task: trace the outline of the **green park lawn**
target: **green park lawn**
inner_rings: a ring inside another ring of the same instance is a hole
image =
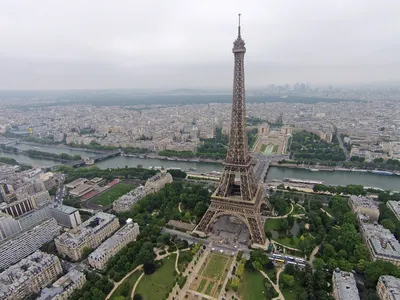
[[[109,205],[123,195],[127,193],[136,187],[136,185],[132,184],[120,183],[112,187],[103,193],[95,197],[91,200],[91,202],[99,204],[105,206]]]
[[[172,287],[173,287],[176,275],[174,275],[175,267],[176,254],[171,255],[163,260],[163,265],[154,273],[150,275],[144,275],[140,281],[136,289],[135,294],[141,294],[144,300],[162,300],[167,298],[167,295]]]
[[[208,285],[206,289],[205,294],[210,295],[211,295],[211,291],[214,285],[214,282],[212,281],[211,280],[208,284]]]
[[[262,274],[258,271],[252,271],[245,270],[244,274],[239,287],[239,294],[241,299],[244,300],[254,300],[265,299],[264,290],[265,289],[264,284],[264,278]]]
[[[268,145],[262,144],[260,150],[261,154],[262,153],[266,150],[267,146]]]
[[[279,231],[280,229],[280,219],[267,219],[264,225],[264,227],[266,231],[275,230]]]
[[[209,261],[206,267],[202,273],[201,275],[208,278],[213,279],[219,278],[220,277],[224,274],[226,266],[227,263],[230,258],[228,256],[216,254],[217,253],[212,253]]]
[[[293,287],[289,288],[280,288],[281,291],[286,300],[296,300],[298,295],[304,291],[304,289],[303,287],[299,285],[298,281],[295,281],[295,285]],[[281,276],[285,273],[283,272],[279,275]]]
[[[206,279],[202,279],[202,281],[201,281],[199,286],[197,290],[198,292],[202,292],[202,291],[204,288],[207,282],[207,281]]]
[[[119,296],[130,297],[132,289],[137,280],[140,276],[142,272],[143,271],[138,270],[132,274],[115,290],[110,299],[112,300],[117,297]]]
[[[305,210],[301,207],[295,204],[293,205],[294,207],[292,214],[294,215],[299,214],[304,214],[305,212]]]
[[[296,237],[291,238],[287,237],[283,237],[285,238],[279,238],[273,239],[277,242],[285,246],[287,246],[293,248],[298,248],[300,243],[300,238]]]

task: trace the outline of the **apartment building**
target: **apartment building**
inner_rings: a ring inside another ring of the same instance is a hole
[[[113,203],[113,210],[117,212],[122,212],[129,211],[135,203],[142,199],[147,194],[146,190],[144,186],[140,186],[135,189],[122,196],[115,201]]]
[[[378,221],[380,212],[379,211],[379,206],[373,199],[366,197],[350,196],[349,199],[349,205],[354,213],[361,213],[367,215],[371,221]]]
[[[99,212],[76,228],[62,234],[55,239],[55,244],[59,253],[67,256],[76,261],[82,258],[84,248],[96,249],[101,243],[103,241],[114,233],[119,227],[119,222],[117,217],[111,214]]]
[[[400,267],[400,244],[394,236],[389,230],[385,228],[381,225],[375,222],[374,224],[368,223],[360,223],[360,230],[364,238],[364,240],[371,254],[372,260],[381,260],[388,261]]]
[[[105,241],[94,251],[89,255],[88,260],[89,264],[93,267],[97,269],[103,269],[107,263],[109,259],[119,251],[130,242],[135,241],[140,232],[139,229],[139,225],[136,223],[132,223],[132,219],[128,219],[127,224],[120,229],[112,236]]]
[[[172,183],[173,179],[171,174],[167,172],[160,172],[155,175],[147,180],[145,184],[145,189],[150,192],[156,192],[163,188],[167,183]]]
[[[378,295],[381,300],[399,300],[400,298],[400,279],[392,276],[387,275],[383,275],[379,278],[376,289]]]
[[[4,213],[8,214],[14,217],[17,217],[26,213],[36,208],[36,204],[34,200],[30,197],[26,197],[9,203],[4,202],[0,203],[0,211]]]
[[[82,223],[79,212],[76,208],[64,205],[58,205],[56,206],[50,207],[49,211],[52,217],[55,218],[58,224],[64,227],[71,228],[76,228]]]
[[[26,257],[36,251],[44,244],[51,241],[60,234],[60,228],[55,219],[51,218],[35,226],[23,231],[0,242],[0,269],[6,268]]]
[[[42,290],[41,295],[36,300],[65,300],[69,299],[70,295],[76,290],[82,288],[86,280],[85,274],[74,269],[73,269],[65,275],[60,278],[55,282],[54,282],[50,288],[47,287]]]
[[[400,201],[388,201],[386,205],[393,213],[400,222]]]
[[[32,195],[31,197],[32,199],[35,203],[37,207],[38,207],[49,204],[51,201],[51,197],[48,191],[46,190],[39,192]]]
[[[333,293],[333,297],[337,300],[360,300],[359,294],[353,274],[349,272],[344,272],[339,269],[335,269],[332,276]]]
[[[5,239],[20,232],[21,230],[20,224],[9,215],[4,213],[0,212],[0,241]]]
[[[0,299],[9,300],[23,299],[32,294],[40,292],[41,289],[56,279],[58,275],[63,271],[60,262],[57,256],[41,252],[42,251],[37,251],[23,259],[18,263],[10,267],[0,274]]]

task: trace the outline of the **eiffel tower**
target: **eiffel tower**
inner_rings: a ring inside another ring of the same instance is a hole
[[[256,182],[251,161],[251,157],[249,153],[246,128],[245,80],[244,79],[244,55],[246,51],[245,44],[241,36],[240,15],[239,15],[238,38],[233,42],[234,64],[233,97],[232,102],[231,126],[229,140],[229,144],[223,173],[219,185],[211,197],[211,203],[208,209],[194,231],[201,234],[206,234],[210,229],[210,225],[219,217],[223,215],[231,215],[236,217],[246,224],[249,230],[253,244],[265,245],[265,236],[260,216],[260,205],[264,203],[262,185]]]

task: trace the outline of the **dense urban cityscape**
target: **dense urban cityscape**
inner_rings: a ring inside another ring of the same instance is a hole
[[[0,91],[0,286],[0,300],[181,300],[274,300],[400,300],[400,148],[400,88],[395,84],[315,84],[298,82],[293,84],[271,84],[267,81],[258,87],[246,88],[247,46],[243,38],[253,35],[243,32],[240,13],[233,43],[233,89],[113,89]],[[162,43],[153,45],[166,56],[179,40],[169,39],[167,48],[159,48],[166,42],[163,34]],[[116,49],[130,45],[120,34]]]

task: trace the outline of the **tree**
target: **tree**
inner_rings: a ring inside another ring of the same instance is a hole
[[[143,266],[143,270],[146,275],[149,275],[155,272],[157,268],[156,264],[152,263],[145,263]]]
[[[260,262],[259,261],[255,261],[252,263],[254,268],[257,270],[262,270],[262,266]]]
[[[133,298],[133,300],[141,300],[144,298],[140,295],[142,294],[137,293],[139,294],[135,294]]]
[[[207,208],[207,204],[201,201],[202,202],[198,202],[195,206],[194,211],[194,215],[195,213],[196,217],[200,217],[203,216],[208,207]]]
[[[320,270],[324,267],[324,260],[321,258],[316,258],[313,263],[313,264],[315,268],[315,269]]]
[[[384,219],[380,221],[381,225],[392,232],[393,234],[396,230],[396,225],[392,220],[388,219]]]
[[[289,225],[287,220],[285,219],[281,219],[280,222],[280,229],[286,231],[288,229]]]
[[[371,262],[367,262],[365,265],[365,271],[364,273],[367,280],[373,284],[377,284],[376,283],[381,275],[391,275],[396,277],[400,277],[400,270],[393,264],[389,262],[378,260],[377,261]]]
[[[295,280],[294,276],[287,274],[283,274],[282,277],[282,283],[284,287],[293,287],[295,283]]]
[[[83,258],[87,258],[92,251],[93,250],[89,247],[84,247],[82,251],[82,256]]]

